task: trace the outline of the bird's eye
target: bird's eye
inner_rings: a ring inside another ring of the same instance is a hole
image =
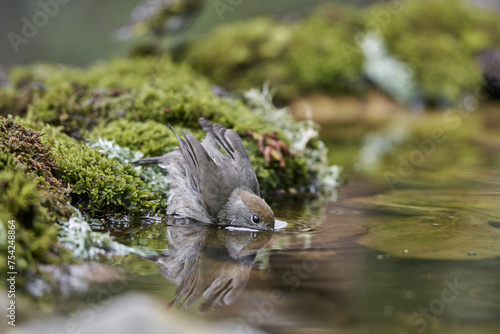
[[[258,224],[260,221],[260,219],[258,215],[254,214],[252,217],[252,221],[256,224]]]

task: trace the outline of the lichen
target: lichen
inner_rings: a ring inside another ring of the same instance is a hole
[[[382,39],[378,34],[368,34],[363,36],[360,42],[360,47],[363,52],[365,59],[363,66],[366,76],[382,90],[397,101],[408,104],[418,99],[419,92],[416,85],[413,72],[408,65],[393,57],[388,54]]]
[[[61,229],[58,240],[67,248],[72,251],[73,256],[79,259],[83,259],[92,260],[100,257],[121,256],[131,254],[136,254],[145,257],[156,253],[148,249],[135,247],[135,248],[126,246],[118,242],[108,233],[98,232],[94,232],[79,211],[76,210],[69,220],[61,223]]]
[[[355,44],[357,33],[364,28],[365,21],[364,12],[352,7],[329,4],[320,7],[301,22],[293,27],[293,39],[290,46],[289,53],[285,59],[290,73],[290,78],[299,86],[299,93],[325,92],[331,95],[362,93],[366,88],[362,80],[362,68],[363,54],[358,50],[352,52],[352,48]]]
[[[111,158],[123,164],[129,164],[144,157],[142,152],[130,150],[128,147],[121,147],[112,141],[105,140],[99,137],[96,141],[88,141],[87,145],[97,150],[108,158]],[[134,166],[135,170],[144,182],[151,187],[154,192],[159,194],[167,199],[168,194],[170,179],[163,174],[159,166],[152,165],[147,166]]]

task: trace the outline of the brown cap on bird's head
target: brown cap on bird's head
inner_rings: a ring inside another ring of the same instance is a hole
[[[247,191],[242,190],[238,192],[243,203],[249,208],[252,213],[252,222],[258,225],[263,222],[269,229],[274,229],[275,220],[273,211],[269,206],[263,199],[258,196]]]

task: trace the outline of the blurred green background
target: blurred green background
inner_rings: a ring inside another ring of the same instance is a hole
[[[59,12],[54,17],[50,17],[48,21],[28,43],[19,45],[19,52],[15,52],[7,35],[12,32],[20,35],[24,23],[22,19],[26,16],[32,23],[32,18],[41,8],[38,1],[20,0],[22,1],[0,1],[0,65],[7,66],[37,62],[57,62],[65,64],[86,65],[91,63],[98,59],[107,59],[115,55],[122,55],[126,52],[130,42],[119,41],[116,37],[116,30],[128,20],[134,8],[141,3],[141,0],[109,0],[105,1],[93,0],[73,0],[64,5],[60,5]],[[295,18],[315,8],[318,4],[326,2],[346,3],[361,6],[377,2],[373,0],[334,1],[316,0],[261,0],[243,1],[230,12],[226,12],[222,21],[214,8],[214,1],[206,0],[203,10],[192,26],[185,33],[191,35],[197,35],[205,32],[214,25],[265,14]],[[51,0],[41,0],[46,3]]]

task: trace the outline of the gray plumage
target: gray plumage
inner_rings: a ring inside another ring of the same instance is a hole
[[[164,255],[157,258],[156,263],[162,275],[178,284],[177,295],[173,303],[184,305],[187,309],[203,296],[205,300],[201,305],[200,310],[215,309],[232,304],[241,293],[247,283],[257,251],[265,247],[272,237],[272,233],[257,233],[246,231],[230,231],[222,229],[208,229],[192,224],[187,220],[172,222],[176,224],[167,230],[168,244],[168,249],[164,251]]]
[[[180,135],[169,125],[170,129],[175,133],[179,142],[179,149],[159,157],[147,158],[136,161],[136,165],[149,164],[157,164],[161,167],[166,169],[171,179],[170,195],[168,201],[167,215],[191,218],[206,223],[214,223],[224,225],[232,225],[263,229],[272,229],[274,225],[274,215],[269,207],[259,196],[259,185],[246,149],[238,135],[233,130],[227,129],[219,124],[213,124],[201,117],[199,124],[208,134],[201,144],[191,133],[182,131]]]

